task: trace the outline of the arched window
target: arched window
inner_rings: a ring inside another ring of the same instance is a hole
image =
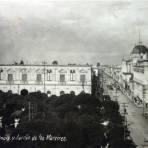
[[[47,96],[50,97],[51,97],[51,91],[48,90],[47,92]]]
[[[73,91],[70,92],[71,95],[75,95],[75,92]]]
[[[37,93],[41,94],[41,90],[37,90]]]
[[[83,84],[84,82],[85,84],[86,78],[85,74],[81,74],[80,76],[80,80]]]
[[[51,90],[50,92],[48,89],[47,94],[51,94]]]
[[[60,91],[60,96],[64,95],[66,93],[64,91]]]
[[[36,76],[36,80],[38,83],[42,82],[42,75],[41,74],[37,74]]]
[[[12,94],[13,93],[12,90],[8,90],[8,94]]]
[[[70,81],[74,81],[75,79],[75,70],[70,70]]]
[[[60,74],[60,82],[63,83],[65,82],[65,74]]]
[[[52,70],[50,69],[51,70],[47,70],[47,80],[49,81],[53,80],[51,78]]]
[[[8,79],[7,79],[9,83],[13,83],[14,78],[13,80],[13,74],[8,73],[10,74],[8,74]]]
[[[22,81],[23,83],[27,83],[27,74],[26,73],[22,73]]]

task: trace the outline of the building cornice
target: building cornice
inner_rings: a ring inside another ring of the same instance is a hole
[[[18,67],[22,67],[25,66],[23,67],[28,66],[43,66],[56,67],[93,67],[90,65],[52,65],[44,64],[46,65],[42,64],[28,64],[20,65],[6,64],[0,64],[0,66],[10,66],[14,67],[12,66],[16,67],[14,66]]]

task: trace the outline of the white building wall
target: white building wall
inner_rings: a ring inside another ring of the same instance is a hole
[[[26,89],[30,92],[32,92],[40,90],[41,92],[45,92],[45,93],[50,90],[51,94],[58,95],[60,94],[60,91],[64,91],[65,93],[69,93],[74,90],[75,94],[79,94],[80,92],[84,91],[87,93],[91,93],[91,67],[89,66],[62,66],[57,66],[45,65],[47,66],[41,65],[2,65],[1,64],[0,69],[2,69],[1,75],[0,86],[0,90],[5,91],[12,90],[12,92],[16,93],[20,93],[21,89]],[[8,74],[13,74],[13,75],[14,80],[12,84],[8,83]],[[22,80],[22,76],[23,72],[27,74],[27,82],[24,84]],[[81,74],[85,75],[85,81],[84,86],[82,86],[82,82],[80,80],[80,75],[83,75]],[[36,80],[37,75],[37,74],[41,74],[42,80],[39,84]],[[65,82],[63,83],[60,82],[60,74],[66,75],[65,76]],[[70,70],[74,70],[75,72],[73,75],[74,80],[72,81],[70,78]],[[50,74],[51,77],[50,82],[48,79],[50,70],[53,70]],[[45,80],[44,82],[44,78],[45,76]],[[44,88],[44,84],[45,82],[45,86]]]
[[[143,67],[134,67],[134,72],[133,70],[134,78],[134,96],[139,96],[140,99],[146,101],[144,102],[148,103],[148,68],[146,67],[141,68]]]

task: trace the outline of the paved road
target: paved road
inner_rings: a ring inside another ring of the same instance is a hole
[[[146,138],[147,140],[148,141],[148,118],[147,120],[144,116],[143,118],[142,112],[142,108],[139,108],[124,95],[119,91],[118,90],[117,95],[118,100],[120,107],[120,112],[123,113],[123,108],[124,110],[123,103],[125,103],[127,107],[126,107],[128,115],[127,113],[126,117],[127,115],[127,121],[129,125],[129,128],[131,132],[131,136],[133,139],[133,140],[137,146],[137,148],[148,148],[148,143],[143,141],[145,141]],[[111,98],[115,100],[116,92],[115,90],[108,90],[107,88],[106,92],[111,96]],[[147,146],[143,146],[143,145],[147,145]]]

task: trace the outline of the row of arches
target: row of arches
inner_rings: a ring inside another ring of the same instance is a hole
[[[20,95],[21,95],[25,96],[29,94],[29,91],[27,89],[23,89],[20,91]],[[65,94],[66,94],[65,91],[62,90],[59,92],[60,96],[61,96]],[[46,93],[49,97],[50,96],[52,95],[52,92],[48,90]],[[70,91],[69,94],[74,95],[75,95],[75,91]],[[12,90],[8,90],[8,93],[13,93]],[[37,91],[35,91],[41,93],[41,91],[39,90]]]
[[[60,92],[60,96],[64,95],[65,93],[62,89]],[[75,91],[70,91],[70,93],[68,94],[75,95]],[[51,95],[51,91],[47,91],[47,95],[51,96],[49,95]]]

